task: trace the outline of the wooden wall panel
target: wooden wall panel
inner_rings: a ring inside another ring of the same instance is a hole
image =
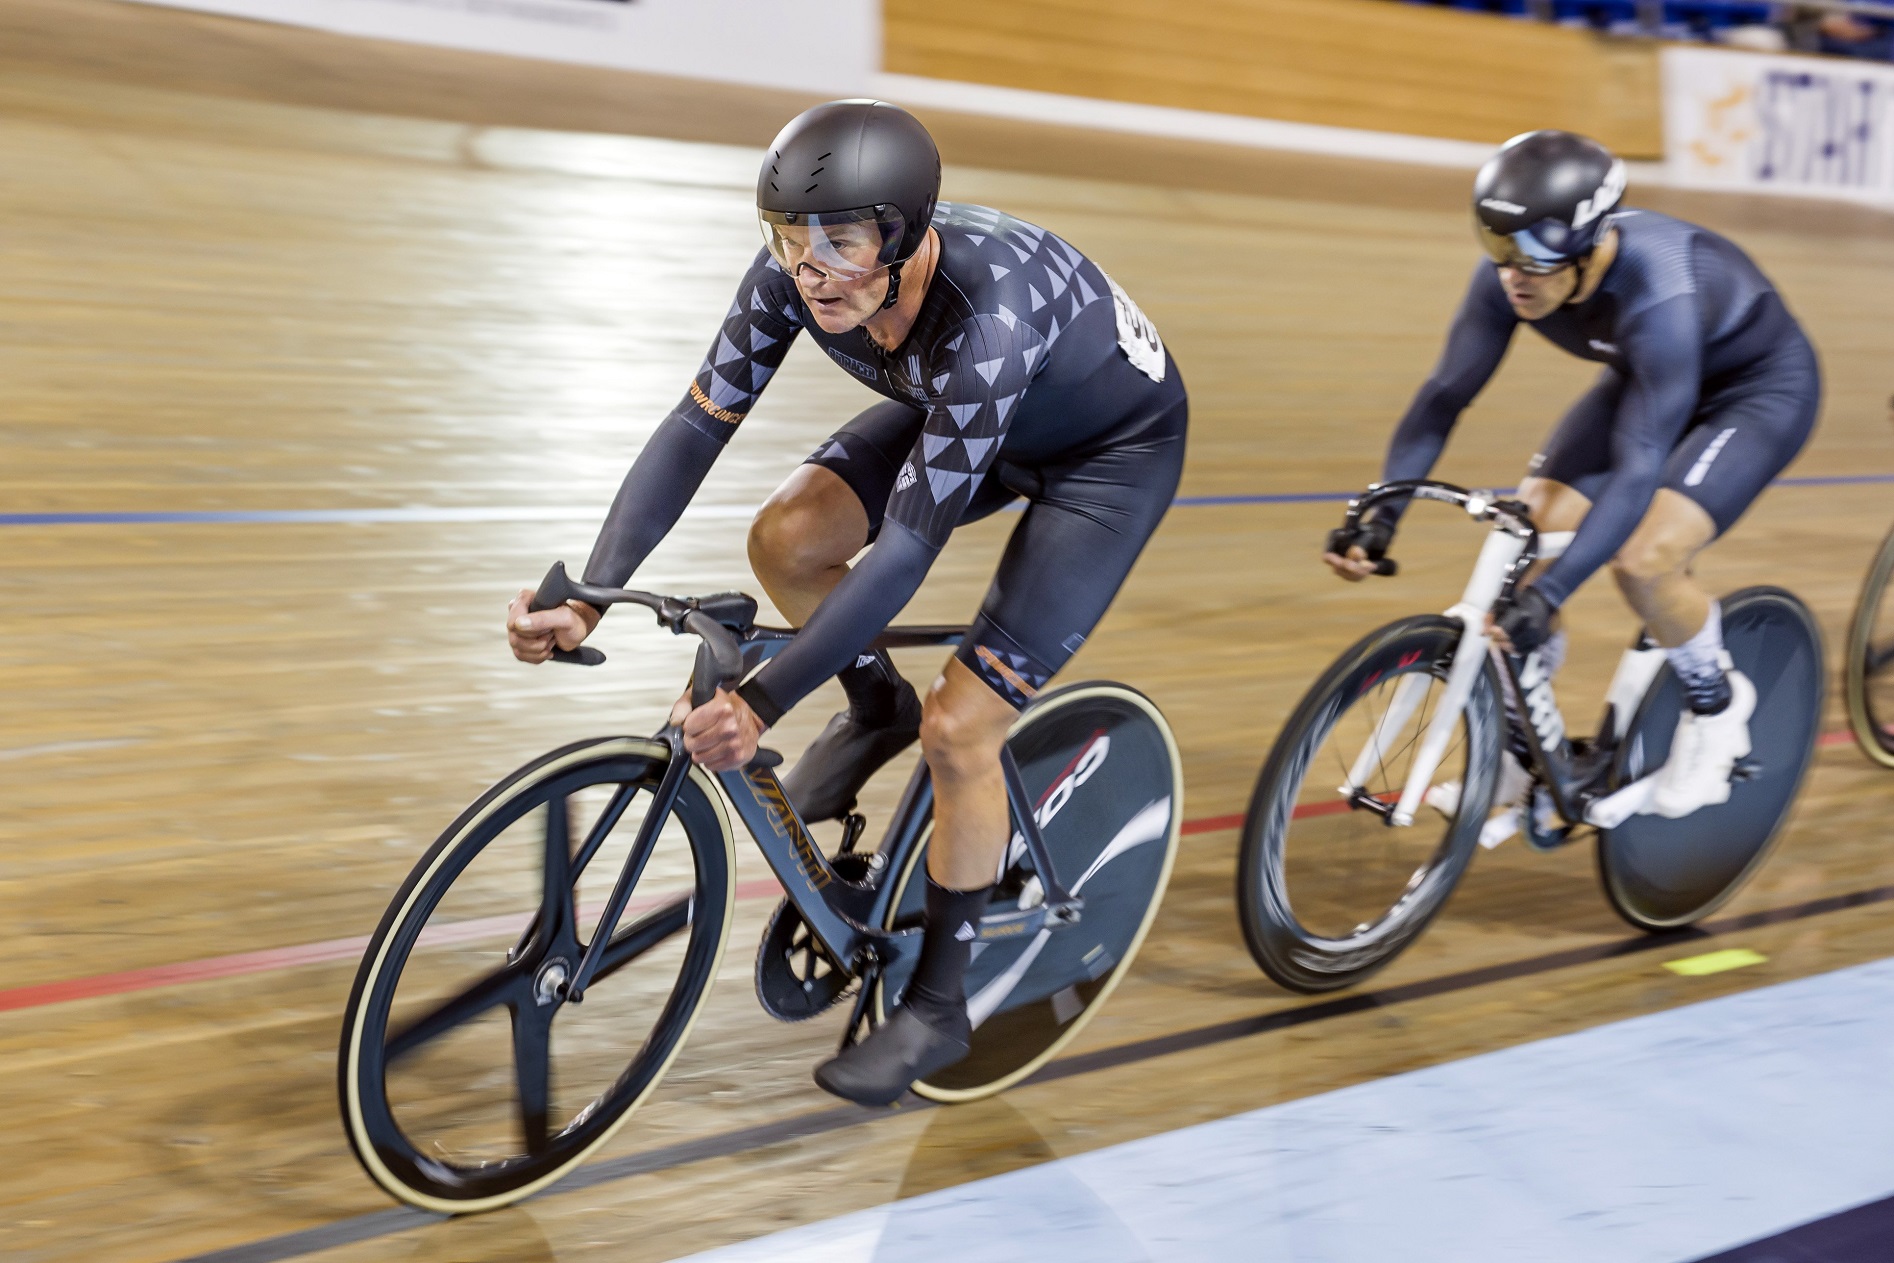
[[[971,0],[944,5],[927,0],[884,0],[885,70],[1064,94],[1373,130],[1489,142],[1537,127],[1558,126],[1589,133],[1631,156],[1655,157],[1662,150],[1655,44],[1604,41],[1584,31],[1366,0]]]

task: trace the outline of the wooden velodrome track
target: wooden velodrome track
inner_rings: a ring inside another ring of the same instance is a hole
[[[592,734],[655,729],[689,648],[621,615],[601,635],[615,662],[592,674],[514,664],[498,627],[504,600],[558,557],[580,562],[624,465],[693,371],[753,242],[750,150],[583,130],[760,145],[799,99],[367,44],[87,0],[0,1],[0,512],[0,649],[8,703],[0,713],[0,1112],[9,1151],[0,1180],[0,1257],[170,1261],[281,1238],[223,1258],[653,1260],[1184,1124],[1894,952],[1887,853],[1894,780],[1829,742],[1775,858],[1700,939],[1642,950],[1598,894],[1589,851],[1483,853],[1441,923],[1361,999],[1319,1004],[1274,990],[1247,959],[1232,915],[1233,819],[1285,712],[1332,653],[1377,621],[1450,602],[1478,536],[1442,514],[1416,513],[1400,580],[1350,589],[1325,577],[1314,551],[1338,504],[1255,498],[1351,490],[1373,476],[1387,429],[1431,360],[1472,261],[1460,174],[1270,156],[939,117],[951,197],[999,205],[1067,234],[1135,293],[1173,347],[1194,396],[1186,497],[1240,500],[1177,507],[1070,677],[1120,677],[1150,691],[1174,721],[1187,759],[1189,832],[1162,916],[1127,982],[1055,1076],[978,1105],[875,1116],[837,1108],[807,1078],[840,1019],[780,1027],[757,1010],[749,979],[766,873],[753,853],[721,984],[669,1082],[584,1179],[511,1211],[451,1223],[393,1209],[348,1157],[333,1103],[337,1019],[361,942],[417,852],[483,786],[539,750]],[[1634,199],[1729,231],[1776,277],[1822,350],[1830,383],[1822,429],[1792,474],[1838,481],[1777,487],[1703,566],[1717,587],[1782,581],[1817,608],[1833,646],[1889,512],[1888,337],[1894,322],[1894,220],[1863,210],[1634,191]],[[659,590],[748,589],[743,514],[866,395],[801,348],[642,581]],[[1527,337],[1463,426],[1442,475],[1506,486],[1587,372]],[[1574,603],[1575,652],[1561,694],[1583,724],[1631,623],[1603,581]],[[975,607],[1009,518],[957,537],[909,616],[959,621]],[[1755,948],[1767,964],[1692,980],[1659,965],[1717,945]],[[797,712],[774,743],[793,751],[834,707],[826,692]],[[270,510],[351,510],[355,521],[252,520]],[[123,514],[228,511],[236,520],[138,521]]]

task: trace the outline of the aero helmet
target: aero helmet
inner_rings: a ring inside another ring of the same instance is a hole
[[[1473,191],[1474,218],[1481,243],[1496,263],[1531,274],[1550,274],[1589,256],[1627,185],[1624,163],[1595,141],[1566,131],[1542,130],[1519,135],[1508,141],[1478,172]]]
[[[890,273],[886,307],[897,300],[900,265],[914,254],[924,239],[938,198],[942,167],[936,145],[922,124],[905,110],[884,102],[855,98],[816,106],[793,119],[770,144],[757,181],[757,207],[765,238],[775,260],[794,275],[804,267],[848,281],[884,268]]]

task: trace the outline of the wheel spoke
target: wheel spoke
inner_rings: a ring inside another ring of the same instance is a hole
[[[1894,640],[1879,646],[1870,646],[1866,655],[1867,672],[1872,675],[1880,672],[1894,662]]]
[[[550,911],[551,917],[550,933],[543,936],[546,945],[556,944],[574,932],[575,923],[570,811],[567,797],[556,793],[546,804],[543,872],[544,876],[541,910],[536,922],[543,926]]]
[[[529,996],[512,1006],[513,1041],[519,1114],[526,1145],[529,1154],[538,1154],[545,1149],[549,1132],[548,1119],[550,1096],[550,1014]]]
[[[599,966],[592,979],[596,982],[630,963],[665,940],[687,928],[691,919],[691,896],[681,894],[671,901],[650,910],[615,933],[601,955]]]
[[[572,878],[576,880],[602,846],[606,838],[622,817],[640,787],[628,782],[620,786],[596,821],[572,862],[570,868]]]
[[[530,1000],[530,996],[522,995],[524,978],[514,965],[510,964],[478,980],[422,1015],[406,1023],[388,1039],[385,1048],[388,1059],[393,1060],[412,1052],[422,1044],[440,1036],[502,1003],[517,999]]]

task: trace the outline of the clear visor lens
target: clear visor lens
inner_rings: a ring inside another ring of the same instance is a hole
[[[891,204],[846,211],[822,213],[759,211],[762,229],[772,257],[793,276],[806,267],[823,276],[852,281],[891,265],[898,251],[906,229],[905,217]]]
[[[1531,275],[1550,275],[1572,265],[1574,261],[1559,254],[1537,240],[1526,230],[1508,234],[1499,233],[1476,217],[1476,228],[1482,246],[1497,265],[1512,268]]]

